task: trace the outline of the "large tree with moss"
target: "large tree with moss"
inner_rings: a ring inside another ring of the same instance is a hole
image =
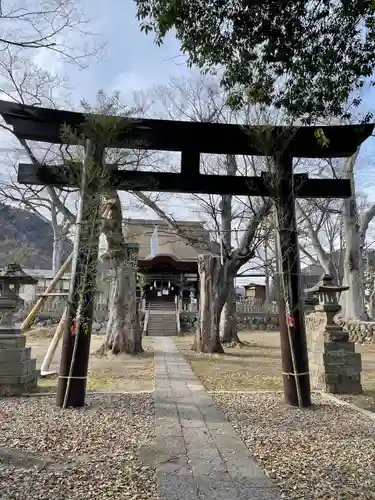
[[[168,32],[173,29],[184,53],[188,55],[190,64],[209,71],[223,70],[222,84],[231,91],[232,104],[241,105],[246,100],[284,108],[292,118],[299,118],[306,122],[323,117],[344,116],[345,106],[352,91],[363,86],[365,80],[373,74],[375,63],[375,17],[373,0],[191,0],[135,0],[142,31],[156,33],[156,42],[160,44]]]

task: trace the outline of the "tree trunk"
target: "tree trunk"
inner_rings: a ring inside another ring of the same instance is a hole
[[[61,267],[62,263],[63,251],[63,241],[62,236],[63,232],[61,227],[59,226],[57,218],[57,209],[55,204],[51,202],[51,222],[53,233],[53,238],[52,261],[52,269],[54,277],[58,272]],[[62,282],[60,280],[56,286],[56,290],[58,293],[61,289]],[[59,298],[56,296],[56,300],[58,303]]]
[[[361,282],[363,285],[363,291],[366,287],[365,266],[363,260],[363,256],[365,255],[366,247],[366,239],[367,231],[371,222],[375,216],[375,204],[374,204],[364,213],[363,213],[360,219],[359,229],[360,247],[360,257],[361,255],[363,265],[360,267],[361,273]],[[370,310],[370,314],[373,318],[373,303],[371,298],[369,303]],[[367,252],[367,258],[369,257],[368,250]],[[373,271],[373,266],[371,266],[371,267]]]
[[[136,268],[134,264],[138,250],[135,244],[125,244],[125,249],[112,256],[112,267],[113,279],[109,315],[106,332],[106,337],[103,351],[106,352],[110,351],[114,354],[125,352],[131,354],[143,352],[141,337],[141,332],[137,308],[136,293]]]
[[[255,254],[252,247],[257,236],[259,225],[270,212],[271,202],[265,202],[259,208],[250,221],[243,235],[238,249],[231,251],[229,255],[224,255],[222,265],[219,258],[208,255],[200,255],[198,262],[200,281],[200,290],[199,319],[196,337],[192,348],[200,352],[224,352],[220,340],[220,316],[223,308],[228,298],[229,293],[233,289],[234,279],[242,265],[246,264]]]
[[[117,288],[118,278],[120,275],[120,271],[117,270],[117,267],[113,265],[109,271],[110,277],[110,292],[108,304],[108,318],[106,326],[106,333],[104,345],[99,349],[99,353],[101,350],[103,353],[111,349],[112,343],[112,334],[115,316],[115,310],[114,306],[117,293]]]
[[[366,237],[364,232],[359,228],[358,238],[359,242],[359,276],[362,289],[364,303],[366,303],[365,296],[365,291],[366,287],[365,282],[365,268],[366,264],[364,258],[365,253],[366,249],[365,240]]]
[[[115,354],[123,352],[134,354],[143,352],[141,332],[136,297],[136,282],[137,264],[139,245],[130,243],[125,243],[122,228],[122,215],[121,204],[118,193],[115,191],[107,194],[106,203],[109,208],[110,218],[106,220],[103,229],[108,245],[108,251],[101,259],[109,259],[111,271],[111,287],[109,303],[109,316],[107,324],[105,341],[96,354],[103,354],[109,351]]]
[[[304,222],[308,232],[311,244],[315,252],[320,265],[323,269],[325,274],[332,276],[336,283],[338,280],[338,271],[332,261],[331,255],[324,249],[319,237],[318,231],[316,231],[311,220],[303,209],[301,204],[297,201],[296,206],[298,210],[303,216]]]
[[[270,275],[269,258],[268,254],[269,236],[269,229],[266,225],[266,236],[264,242],[264,258],[265,280],[265,300],[266,304],[269,304],[271,300],[270,297]]]
[[[369,313],[372,319],[374,320],[375,318],[375,287],[371,294],[369,300]]]
[[[221,312],[220,323],[220,339],[222,343],[241,343],[238,337],[237,326],[236,301],[236,296],[234,282],[233,278],[229,291],[227,300]]]
[[[223,353],[224,351],[220,342],[219,327],[219,320],[222,307],[220,299],[220,276],[221,266],[219,257],[208,255],[199,255],[198,259],[198,263],[200,283],[199,308],[199,316],[197,329],[194,343],[192,349],[198,352],[207,353]]]
[[[57,228],[53,227],[53,246],[52,261],[52,265],[53,275],[55,276],[61,267],[62,263],[63,249],[63,241],[60,233]],[[63,290],[62,283],[62,279],[56,284],[56,293],[61,292],[62,288]],[[53,300],[53,302],[58,304],[60,301],[60,297],[56,296]]]
[[[53,247],[52,262],[52,266],[53,274],[56,275],[62,264],[63,248],[63,241],[61,236],[58,232],[54,231],[53,234]]]
[[[374,319],[375,321],[375,276],[373,276],[372,290],[368,301],[369,313],[373,321]]]
[[[228,288],[226,297],[226,301],[221,311],[220,318],[220,337],[221,341],[226,343],[239,342],[237,330],[236,304],[235,287],[235,276],[231,277],[228,276],[227,284],[223,286]],[[222,267],[224,264],[224,259],[226,260],[230,254],[232,247],[232,195],[226,195],[221,197],[221,237],[223,257]],[[227,155],[225,164],[227,175],[236,176],[237,168],[236,158],[232,155]]]
[[[363,266],[363,259],[361,253],[361,241],[356,199],[355,193],[354,176],[350,175],[352,191],[352,197],[343,201],[343,226],[346,244],[344,258],[344,277],[343,284],[349,287],[348,291],[342,293],[339,303],[343,306],[342,314],[345,320],[369,320],[365,307],[364,294],[364,284],[361,280],[362,276],[361,266]]]

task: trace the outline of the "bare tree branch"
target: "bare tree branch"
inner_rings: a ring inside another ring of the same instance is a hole
[[[2,28],[0,40],[1,50],[21,49],[26,51],[41,50],[50,51],[70,62],[83,66],[87,64],[89,56],[98,56],[103,44],[98,43],[98,36],[87,29],[93,22],[84,15],[79,1],[71,0],[34,0],[32,9],[23,2],[17,0],[14,4],[10,6],[1,4],[0,20]],[[80,42],[85,36],[89,41],[80,46]]]

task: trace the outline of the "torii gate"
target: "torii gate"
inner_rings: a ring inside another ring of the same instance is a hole
[[[144,149],[181,152],[181,173],[109,170],[108,178],[112,188],[128,191],[146,191],[272,197],[276,207],[283,285],[288,297],[280,297],[280,324],[284,393],[286,402],[291,405],[310,406],[311,400],[307,348],[300,277],[300,267],[295,210],[295,197],[306,198],[347,198],[351,196],[350,181],[341,179],[309,179],[307,174],[293,174],[293,157],[323,158],[348,157],[354,154],[360,144],[372,134],[374,125],[361,125],[318,127],[247,127],[239,125],[147,119],[119,118],[124,124],[117,135],[105,146],[113,148]],[[0,101],[0,113],[6,122],[13,127],[14,134],[20,139],[62,144],[69,141],[62,138],[61,130],[64,124],[81,131],[87,117],[82,113],[35,107]],[[86,335],[78,329],[77,351],[71,366],[74,346],[68,328],[64,337],[59,379],[57,405],[84,406],[92,319],[94,291],[87,291],[84,302],[88,331]],[[244,155],[273,156],[275,173],[255,177],[208,175],[200,174],[200,157],[201,153]],[[70,170],[63,166],[44,166],[29,164],[19,164],[18,181],[23,184],[44,185],[60,187],[76,187],[80,185],[80,170],[73,165]],[[98,198],[88,186],[85,201],[92,206]],[[317,138],[317,129],[322,131],[327,141],[322,144]],[[73,283],[71,297],[77,297],[77,283]],[[68,325],[72,325],[74,314],[71,309]],[[94,248],[90,257],[93,262],[98,250]],[[85,197],[84,184],[81,178],[81,195]],[[95,279],[97,270],[93,268],[91,278]],[[285,310],[290,311],[286,318]],[[68,377],[71,383],[67,385]]]

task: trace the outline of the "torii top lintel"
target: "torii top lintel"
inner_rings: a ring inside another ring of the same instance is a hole
[[[260,126],[245,127],[241,125],[134,118],[124,118],[124,129],[107,147],[143,149],[166,151],[184,151],[193,149],[198,153],[252,155],[263,156],[272,152],[265,152],[265,146],[259,139],[262,133],[270,134],[271,129]],[[372,134],[374,124],[361,125],[313,127],[302,126],[294,129],[288,147],[290,154],[295,157],[320,158],[351,156],[362,142]],[[82,113],[24,105],[0,100],[0,113],[8,124],[12,126],[16,136],[22,139],[61,144],[68,141],[61,138],[63,124],[79,129],[86,119],[86,115]],[[272,127],[272,137],[284,137],[291,129],[287,127]],[[324,144],[317,139],[316,132],[320,128],[328,141]]]

